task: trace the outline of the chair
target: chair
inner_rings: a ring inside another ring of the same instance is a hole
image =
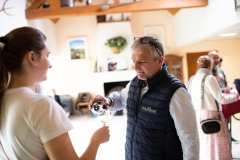
[[[83,110],[81,109],[85,108],[88,109],[88,104],[89,102],[92,98],[91,94],[88,92],[82,92],[84,93],[79,93],[78,96],[76,103],[76,108],[78,111],[79,109],[81,113],[84,114]],[[90,111],[89,112],[90,114]]]
[[[70,117],[68,116],[73,115],[73,108],[72,97],[68,95],[59,95],[59,100],[60,98],[61,105],[66,112],[67,116]]]

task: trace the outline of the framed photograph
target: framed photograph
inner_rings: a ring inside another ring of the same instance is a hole
[[[76,59],[86,59],[88,58],[88,54],[87,41],[86,37],[75,37],[73,38],[68,38],[68,49],[70,54],[71,60]]]
[[[235,11],[240,11],[240,0],[234,0],[235,4]]]
[[[162,43],[164,47],[164,49],[166,49],[165,46],[165,39],[164,26],[146,26],[148,27],[144,27],[144,35],[154,36],[159,39]]]

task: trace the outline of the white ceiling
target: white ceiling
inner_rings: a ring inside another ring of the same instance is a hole
[[[240,23],[234,25],[229,27],[217,32],[212,35],[206,38],[208,39],[205,40],[216,40],[225,39],[240,38]],[[219,37],[219,34],[223,34],[224,33],[237,33],[237,35],[232,37]]]

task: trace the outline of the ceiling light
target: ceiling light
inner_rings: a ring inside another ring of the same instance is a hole
[[[223,34],[219,34],[219,37],[227,37],[236,36],[238,34],[236,33],[225,33]]]

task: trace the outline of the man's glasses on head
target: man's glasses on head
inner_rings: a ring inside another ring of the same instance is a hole
[[[162,51],[157,45],[158,41],[157,39],[149,37],[134,37],[134,42],[138,39],[140,39],[140,41],[142,44],[146,44],[150,43],[150,44],[154,45],[156,50],[160,56],[163,56]]]

